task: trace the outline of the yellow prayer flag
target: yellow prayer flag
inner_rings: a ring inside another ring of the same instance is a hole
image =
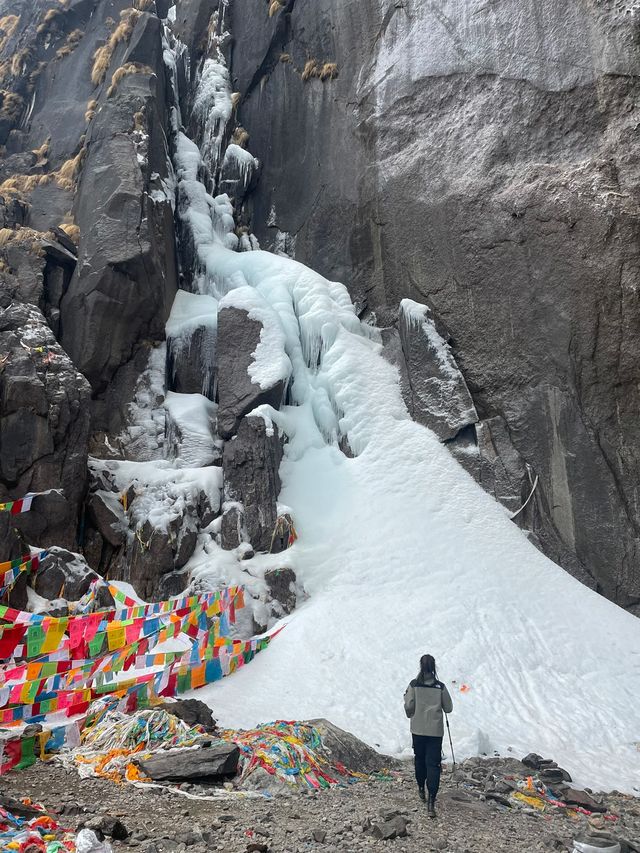
[[[61,644],[62,638],[67,627],[68,623],[68,618],[64,618],[59,620],[51,621],[47,627],[44,642],[40,650],[40,654],[47,654],[57,650]]]
[[[114,623],[110,625],[107,625],[107,635],[108,649],[112,651],[123,648],[126,642],[125,635],[125,627],[120,623]]]

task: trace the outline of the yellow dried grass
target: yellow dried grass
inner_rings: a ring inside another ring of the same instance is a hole
[[[268,13],[270,18],[271,17],[275,16],[280,10],[284,8],[284,4],[279,0],[273,0],[270,4]]]
[[[320,69],[318,76],[323,81],[329,79],[335,79],[338,75],[339,71],[337,63],[333,62],[325,62]]]
[[[15,122],[19,119],[24,107],[24,99],[16,93],[5,90],[0,90],[1,105],[0,108],[0,117],[9,121]]]
[[[36,156],[36,160],[35,167],[44,167],[48,161],[48,156],[50,149],[50,137],[48,137],[42,145],[38,148],[31,151]]]
[[[124,77],[135,74],[154,74],[153,70],[148,66],[137,63],[127,63],[116,70],[112,76],[111,83],[107,91],[107,96],[110,97],[116,90],[119,84]]]
[[[54,180],[57,185],[63,189],[70,191],[74,191],[75,189],[77,178],[86,154],[86,150],[83,146],[76,156],[68,160],[56,171],[52,173],[49,177]]]
[[[4,48],[6,43],[14,34],[20,20],[20,16],[12,14],[0,17],[0,51]]]
[[[302,74],[302,80],[306,81],[310,79],[319,75],[319,70],[318,61],[315,59],[309,59],[305,64]]]
[[[16,77],[22,76],[26,70],[28,63],[32,56],[32,50],[29,48],[24,48],[16,53],[12,58],[10,67],[12,75]]]
[[[106,44],[96,50],[91,75],[92,83],[96,86],[103,82],[109,67],[114,52],[119,43],[124,41],[128,41],[141,14],[139,10],[132,8],[123,10],[120,14],[121,20],[114,31],[109,38]]]
[[[94,118],[96,110],[98,105],[98,101],[94,99],[90,99],[87,104],[87,105],[84,117],[87,124]]]
[[[74,223],[61,223],[59,227],[72,241],[76,246],[79,244],[80,233],[80,229],[78,225]]]
[[[69,34],[65,43],[56,53],[56,58],[59,59],[71,54],[76,48],[84,34],[81,29],[75,29]]]
[[[250,136],[247,130],[241,126],[238,126],[234,131],[232,137],[232,143],[244,148],[247,144],[249,140]]]

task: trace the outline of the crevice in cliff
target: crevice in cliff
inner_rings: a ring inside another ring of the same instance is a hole
[[[297,0],[288,0],[287,4],[277,16],[275,30],[271,39],[266,53],[250,81],[246,91],[243,95],[243,99],[248,98],[254,90],[260,85],[263,78],[268,77],[277,66],[285,46],[291,37],[291,21],[290,16],[295,6]]]

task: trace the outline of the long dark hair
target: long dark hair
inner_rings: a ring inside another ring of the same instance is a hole
[[[436,662],[433,656],[429,654],[425,654],[420,659],[420,670],[417,679],[418,683],[424,683],[428,678],[432,677],[437,680]]]

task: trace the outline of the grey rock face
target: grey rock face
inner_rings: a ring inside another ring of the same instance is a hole
[[[261,417],[244,417],[234,439],[226,442],[223,454],[223,481],[224,501],[234,504],[223,513],[222,547],[229,549],[237,547],[236,534],[238,528],[245,531],[249,541],[255,551],[270,551],[277,518],[277,500],[281,486],[278,470],[283,455],[277,429],[274,425],[271,435]],[[224,520],[228,512],[233,512],[233,523]]]
[[[14,301],[8,308],[0,311],[0,336],[3,365],[0,376],[0,480],[4,493],[16,497],[32,492],[61,489],[62,493],[38,499],[31,512],[15,517],[14,523],[27,538],[42,545],[61,544],[74,547],[79,504],[85,491],[88,434],[89,430],[89,388],[56,341],[39,309]]]
[[[243,416],[261,404],[270,404],[276,408],[280,406],[284,391],[284,382],[280,381],[273,386],[265,389],[252,382],[248,370],[253,360],[253,355],[260,341],[260,336],[263,326],[259,321],[250,319],[247,311],[233,307],[223,307],[218,313],[218,340],[217,347],[218,369],[218,396],[219,400],[218,421],[218,431],[221,437],[230,438],[236,431]]]
[[[102,104],[91,125],[86,145],[87,152],[75,208],[76,219],[82,222],[77,269],[62,303],[62,340],[67,351],[97,391],[103,391],[118,369],[130,359],[138,342],[144,338],[161,338],[177,284],[171,205],[157,202],[150,195],[151,174],[167,177],[167,152],[163,129],[166,124],[164,66],[160,41],[160,21],[145,13],[139,19],[122,62],[139,64],[141,71],[124,76],[113,95]],[[103,199],[102,205],[95,205],[95,198]]]
[[[290,568],[283,568],[265,571],[265,579],[271,598],[280,604],[282,608],[283,614],[289,614],[294,610],[297,602],[296,583],[297,578],[295,572]]]
[[[296,257],[329,278],[347,281],[356,304],[381,316],[406,296],[429,304],[449,331],[454,352],[481,421],[502,417],[516,453],[540,478],[536,496],[548,507],[545,538],[560,543],[554,555],[570,570],[592,576],[600,592],[631,609],[640,603],[640,517],[635,496],[640,458],[637,348],[640,312],[634,293],[640,276],[637,190],[640,176],[633,133],[640,55],[629,5],[523,0],[440,4],[363,0],[357,8],[336,0],[289,4],[273,18],[253,13],[250,0],[237,0],[232,7],[232,72],[242,97],[237,117],[250,134],[250,150],[262,163],[262,175],[249,200],[253,227],[263,246],[275,246],[279,231],[296,235]],[[336,79],[301,79],[308,58],[338,63]]]

